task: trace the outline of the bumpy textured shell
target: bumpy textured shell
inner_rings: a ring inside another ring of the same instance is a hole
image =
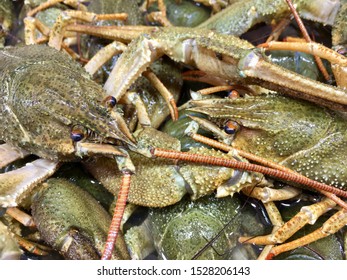
[[[75,125],[80,124],[101,137],[112,137],[129,143],[127,138],[120,132],[117,122],[111,118],[109,112],[101,103],[105,95],[101,86],[89,79],[89,76],[82,67],[72,60],[65,54],[47,46],[39,45],[11,48],[6,48],[0,52],[1,63],[0,68],[0,139],[27,150],[32,153],[45,158],[63,160],[75,159],[73,142],[70,137],[71,128]]]
[[[72,183],[62,179],[49,179],[46,184],[46,188],[37,196],[32,205],[32,214],[36,225],[45,241],[63,254],[66,258],[73,259],[100,259],[106,239],[109,226],[111,222],[111,217],[92,196]],[[128,259],[129,257],[126,247],[122,238],[118,238],[114,255],[122,259]],[[68,248],[62,248],[63,243],[67,241],[69,236],[74,240]]]

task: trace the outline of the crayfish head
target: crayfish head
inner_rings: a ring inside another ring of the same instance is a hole
[[[227,133],[229,132],[234,133],[232,145],[236,148],[250,152],[260,156],[265,157],[278,162],[295,153],[312,146],[324,136],[332,121],[331,117],[326,109],[311,104],[307,102],[285,97],[279,94],[269,94],[271,95],[251,96],[247,96],[243,98],[232,99],[228,98],[222,99],[209,99],[196,101],[192,101],[193,111],[207,114],[210,120],[221,128]],[[236,122],[239,126],[236,130],[229,127],[229,122]]]
[[[120,113],[111,108],[115,105],[115,100],[111,98],[105,98],[105,93],[100,85],[91,80],[86,72],[76,63],[64,54],[47,47],[42,47],[35,46],[36,51],[45,52],[48,58],[40,58],[40,62],[34,61],[34,56],[37,60],[37,55],[32,55],[26,66],[17,71],[16,75],[20,82],[11,101],[11,106],[18,119],[18,124],[23,132],[18,142],[21,147],[41,157],[60,160],[70,160],[76,157],[76,142],[88,142],[101,144],[108,143],[112,145],[122,143],[135,146],[135,141],[127,127]]]

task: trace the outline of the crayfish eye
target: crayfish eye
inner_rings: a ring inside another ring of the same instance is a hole
[[[225,123],[224,129],[225,133],[230,134],[235,134],[239,129],[239,124],[237,122],[233,121],[229,121]]]
[[[233,99],[239,98],[240,97],[240,93],[238,91],[234,90],[230,91],[228,94],[228,98]]]
[[[72,128],[70,133],[70,137],[74,142],[78,142],[85,138],[86,134],[85,129],[82,127],[77,125],[73,127]]]
[[[111,108],[111,109],[115,106],[117,102],[115,98],[116,97],[111,96],[107,96],[103,101],[103,104],[104,102],[107,108]]]

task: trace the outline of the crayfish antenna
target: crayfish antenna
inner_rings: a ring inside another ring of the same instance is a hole
[[[117,164],[119,168],[123,174],[121,186],[117,198],[117,200],[112,220],[110,225],[108,234],[106,242],[103,253],[101,259],[104,260],[110,260],[112,256],[113,251],[118,235],[120,231],[121,224],[129,193],[131,180],[131,176],[135,171],[135,167],[131,161],[129,156],[126,151],[122,148],[122,152],[126,154],[126,157],[116,157]]]
[[[131,172],[124,172],[121,185],[119,192],[113,216],[110,226],[108,234],[107,239],[101,259],[104,260],[110,260],[112,255],[113,250],[120,230],[121,223],[125,208],[129,192],[131,179]]]
[[[158,148],[152,148],[151,152],[154,157],[160,157],[172,159],[181,160],[198,163],[208,164],[218,166],[222,166],[242,170],[261,173],[267,175],[283,180],[304,185],[314,189],[318,191],[322,190],[328,192],[333,193],[339,196],[347,197],[347,192],[325,184],[315,181],[304,176],[299,174],[293,173],[284,172],[280,170],[275,169],[266,167],[259,165],[246,162],[242,162],[234,160],[219,158],[216,157],[190,153],[186,152],[181,152],[174,150],[169,150]],[[347,210],[346,205],[343,203],[342,207]]]

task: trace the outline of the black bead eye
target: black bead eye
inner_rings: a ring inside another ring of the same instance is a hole
[[[228,134],[235,134],[239,129],[239,124],[237,122],[233,121],[229,121],[225,124],[224,129],[224,131]]]
[[[112,96],[108,96],[104,99],[103,103],[104,102],[107,107],[112,109],[117,103],[116,99],[114,99],[116,98]]]
[[[82,127],[78,126],[74,126],[71,130],[70,134],[70,138],[75,142],[78,142],[82,140],[85,136],[85,129]]]

